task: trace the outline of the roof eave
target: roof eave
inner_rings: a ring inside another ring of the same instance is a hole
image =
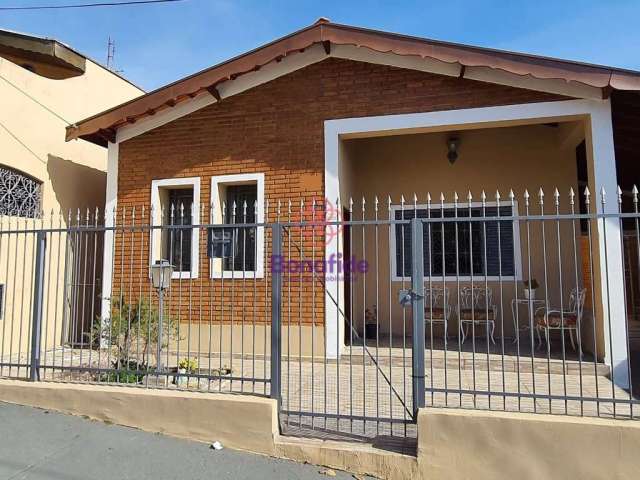
[[[466,67],[485,67],[522,76],[530,76],[539,80],[562,80],[569,84],[574,83],[601,89],[603,99],[609,94],[611,89],[626,90],[640,90],[640,72],[635,72],[568,61],[429,40],[331,23],[322,20],[310,26],[258,48],[192,75],[87,119],[67,128],[67,140],[82,138],[95,143],[105,136],[95,134],[101,130],[106,131],[116,130],[124,124],[133,123],[142,117],[153,114],[204,93],[210,95],[218,84],[258,70],[267,64],[289,55],[304,51],[314,45],[322,43],[328,56],[332,44],[365,47],[376,52],[433,59],[446,63],[459,65],[463,74]]]

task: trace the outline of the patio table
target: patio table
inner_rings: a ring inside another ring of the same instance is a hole
[[[514,338],[513,343],[517,342],[521,331],[525,331],[531,327],[530,323],[533,324],[534,320],[534,314],[538,306],[545,306],[545,300],[537,299],[514,298],[511,302],[512,315],[514,326],[514,330],[516,334]],[[528,323],[521,327],[518,324],[519,316],[516,315],[520,305],[529,305],[529,316],[526,317]],[[539,333],[536,328],[536,332],[539,336]]]

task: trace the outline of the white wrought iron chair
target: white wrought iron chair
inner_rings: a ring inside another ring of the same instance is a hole
[[[535,327],[538,332],[543,329],[549,350],[551,346],[550,339],[550,330],[560,330],[562,335],[568,330],[573,351],[576,351],[576,347],[575,342],[577,342],[580,356],[582,356],[580,333],[579,327],[583,316],[583,312],[586,295],[586,288],[579,289],[574,288],[571,292],[565,309],[555,308],[539,307],[536,311],[534,316],[535,322]],[[538,349],[542,346],[542,340],[538,333]],[[574,342],[574,331],[576,338]]]
[[[458,318],[462,344],[469,334],[468,330],[469,326],[477,325],[484,326],[493,344],[496,344],[494,337],[496,313],[496,306],[493,302],[493,298],[492,290],[488,288],[475,286],[473,287],[463,287],[460,291],[460,305],[458,305]]]
[[[425,312],[425,324],[430,324],[439,323],[443,324],[444,332],[444,341],[446,345],[448,335],[448,321],[451,311],[451,307],[449,301],[450,297],[448,288],[438,287],[434,287],[432,288],[425,288],[424,308]]]

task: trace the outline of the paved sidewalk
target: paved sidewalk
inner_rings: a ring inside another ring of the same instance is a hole
[[[32,408],[0,403],[0,479],[68,479],[73,480],[106,479],[154,479],[205,479],[209,480],[244,479],[276,480],[289,479],[323,479],[330,478],[318,472],[323,468],[224,449],[220,451],[211,450],[207,444],[176,439],[122,427]],[[337,479],[351,479],[351,475],[337,471]]]

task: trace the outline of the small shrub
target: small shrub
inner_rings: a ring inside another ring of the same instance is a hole
[[[109,319],[104,320],[97,318],[92,329],[92,338],[95,343],[105,343],[115,350],[115,359],[112,366],[116,371],[102,374],[99,380],[107,382],[130,383],[139,383],[150,368],[144,361],[140,362],[135,358],[148,358],[147,353],[155,354],[160,336],[158,330],[159,311],[146,298],[140,297],[133,303],[128,303],[123,294],[118,294],[111,298],[111,315]],[[178,329],[177,322],[172,316],[165,314],[163,318],[162,348],[166,348],[170,341],[178,338]]]
[[[139,363],[135,361],[130,361],[125,364],[119,363],[116,361],[113,365],[116,371],[113,371],[101,374],[99,379],[101,382],[135,384],[141,383],[148,368],[144,363]]]

